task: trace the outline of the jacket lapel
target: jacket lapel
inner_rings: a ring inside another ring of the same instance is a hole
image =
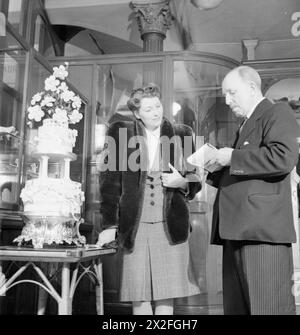
[[[164,171],[168,171],[170,170],[168,165],[169,161],[174,167],[174,153],[176,149],[177,148],[174,148],[175,143],[173,142],[168,142],[171,143],[170,147],[166,148],[169,153],[169,155],[167,155],[163,154],[164,151],[161,143],[162,161],[162,170]],[[161,127],[161,137],[164,138],[164,137],[170,140],[175,136],[175,132],[173,127],[171,123],[166,119],[164,117]]]
[[[134,123],[134,135],[137,141],[136,148],[137,149],[139,149],[139,177],[138,184],[140,185],[144,185],[146,179],[148,167],[148,149],[146,143],[146,135],[144,127],[141,121],[137,119]]]
[[[252,133],[256,126],[256,121],[261,118],[266,110],[272,107],[273,104],[267,99],[265,97],[258,105],[250,117],[245,123],[238,138],[236,142],[235,148],[240,148],[244,142],[249,136]]]

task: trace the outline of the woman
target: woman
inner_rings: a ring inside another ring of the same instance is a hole
[[[123,254],[120,292],[121,301],[132,301],[134,314],[153,315],[151,301],[154,301],[155,314],[173,314],[173,298],[199,294],[199,289],[192,271],[188,242],[190,228],[187,201],[193,198],[202,187],[194,171],[188,172],[182,146],[185,135],[191,139],[192,131],[188,126],[174,126],[164,117],[159,87],[150,83],[145,87],[133,90],[127,104],[134,116],[133,120],[120,120],[111,123],[107,134],[111,145],[107,147],[106,168],[100,175],[100,205],[101,223],[105,230],[99,235],[98,244],[102,245],[114,239],[117,226],[118,232],[118,242]],[[116,162],[108,162],[113,156],[118,158]]]

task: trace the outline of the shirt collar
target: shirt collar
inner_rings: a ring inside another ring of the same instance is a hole
[[[261,99],[257,101],[257,102],[252,108],[248,114],[247,113],[246,119],[249,119],[253,113],[256,108],[261,102],[262,101],[266,98],[264,97],[261,98]]]
[[[150,130],[146,128],[145,129],[147,136],[151,136],[157,138],[155,139],[159,139],[160,137],[160,127],[158,127],[158,128],[154,130]]]

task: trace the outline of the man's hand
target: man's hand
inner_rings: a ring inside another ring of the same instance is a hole
[[[162,176],[162,183],[164,187],[175,188],[182,188],[183,190],[187,189],[187,181],[169,162],[169,166],[172,172],[170,173],[163,173]]]
[[[226,147],[220,149],[218,149],[216,157],[216,162],[222,166],[230,166],[231,162],[232,152],[234,149]]]
[[[231,162],[232,152],[234,149],[226,147],[223,148],[219,149],[218,149],[214,158],[212,158],[208,163],[207,161],[206,166],[210,166],[216,164],[217,164],[221,167],[228,166],[230,166]]]
[[[116,236],[116,228],[109,228],[111,229],[106,229],[101,232],[98,237],[98,240],[96,244],[100,247],[102,247],[104,244],[109,243],[115,240]]]

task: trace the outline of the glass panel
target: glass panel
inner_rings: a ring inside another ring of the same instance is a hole
[[[221,84],[222,80],[229,69],[223,66],[201,61],[174,61],[174,89],[173,98],[174,106],[173,111],[174,123],[185,123],[192,128],[195,136],[196,149],[208,142],[218,147],[231,146],[234,140],[235,130],[237,127],[236,119],[226,105],[221,90]],[[190,237],[191,255],[201,292],[205,296],[207,300],[214,299],[216,304],[219,304],[218,292],[222,290],[221,274],[220,272],[221,250],[215,246],[209,246],[209,242],[211,226],[212,209],[216,193],[216,189],[202,182],[202,189],[189,204],[190,210],[191,223],[193,227],[193,232]],[[201,305],[201,295],[177,300],[177,304],[182,305]],[[199,168],[198,172],[201,177],[201,181],[205,181],[204,171]]]
[[[45,56],[48,57],[55,56],[55,54],[51,37],[49,31],[45,22],[41,16],[37,14],[35,25],[34,44],[34,48],[39,52]]]
[[[51,74],[40,62],[33,58],[31,61],[30,71],[28,81],[29,86],[28,87],[28,100],[26,106],[30,105],[32,97],[37,93],[41,91],[44,87],[44,82],[46,78]],[[26,127],[25,131],[26,137],[26,142],[25,153],[26,151],[25,160],[25,167],[24,182],[29,179],[38,177],[38,162],[31,157],[30,154],[33,150],[35,141],[34,140],[37,135],[37,127],[30,128]],[[28,120],[26,114],[26,122]],[[53,173],[55,174],[55,170]]]
[[[32,59],[31,64],[31,70],[29,76],[28,98],[29,100],[27,102],[29,106],[29,104],[33,95],[40,91],[44,88],[44,82],[47,77],[51,74],[48,69],[45,68],[40,62],[35,59]]]
[[[16,209],[18,204],[19,182],[19,175],[20,167],[19,160],[20,150],[22,150],[22,141],[20,137],[20,133],[22,124],[22,117],[23,93],[26,53],[23,51],[16,51],[14,52],[0,52],[0,74],[1,78],[0,99],[0,208],[12,209]]]
[[[82,170],[84,159],[83,155],[84,141],[84,128],[86,118],[85,118],[87,110],[85,104],[83,103],[81,107],[80,111],[83,115],[84,116],[79,123],[77,123],[74,125],[69,125],[70,129],[76,129],[78,133],[75,146],[73,149],[73,154],[74,152],[77,156],[77,160],[71,162],[70,175],[71,180],[76,181],[81,183],[83,182],[82,177]]]
[[[141,87],[144,84],[152,82],[161,86],[162,82],[162,64],[159,62],[152,62],[150,63],[135,63],[131,64],[103,65],[98,66],[99,81],[97,86],[96,107],[96,129],[100,129],[104,123],[108,121],[111,116],[118,113],[120,116],[131,117],[132,114],[127,107],[127,102],[130,93],[133,88]],[[95,150],[101,149],[102,140],[101,131],[95,133],[101,137],[95,138],[94,147]]]
[[[18,31],[20,30],[20,26],[21,12],[22,4],[24,0],[11,0],[9,1],[8,16],[8,20],[11,25]]]
[[[226,67],[198,61],[176,61],[174,64],[174,96],[173,115],[175,123],[182,123],[186,124],[192,128],[195,135],[201,136],[204,143],[209,142],[218,147],[230,146],[233,144],[235,133],[237,126],[237,118],[231,113],[222,96],[221,87],[221,83],[224,76],[228,71]]]
[[[69,72],[68,81],[77,89],[89,100],[91,100],[92,94],[92,87],[93,67],[90,65],[72,65],[70,64],[69,68]]]
[[[1,36],[0,34],[0,51],[8,51],[23,50],[23,48],[17,40],[6,30],[6,32],[5,36]]]
[[[89,65],[69,65],[69,72],[68,81],[80,92],[90,101],[92,100],[92,83],[93,73],[92,71],[93,67]],[[84,130],[84,118],[78,123],[74,126],[69,127],[78,130],[78,134],[74,151],[78,157],[77,161],[71,163],[71,180],[81,181],[82,169],[83,156]],[[84,103],[82,106],[81,112],[85,117],[87,112],[87,107]]]

